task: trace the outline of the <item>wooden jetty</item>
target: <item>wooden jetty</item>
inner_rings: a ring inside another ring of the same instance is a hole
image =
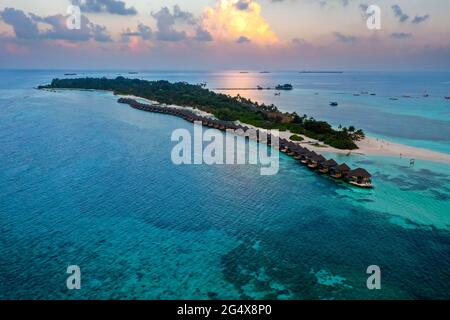
[[[338,165],[336,161],[332,159],[327,160],[325,157],[286,139],[280,139],[278,148],[280,152],[285,153],[310,169],[322,174],[326,174],[336,180],[342,180],[354,186],[362,188],[372,188],[371,174],[362,168],[357,168],[353,170],[346,164],[342,164]],[[119,98],[118,103],[127,104],[133,108],[144,111],[172,115],[182,118],[192,123],[196,121],[200,122],[204,126],[224,131],[228,129],[235,130],[241,130],[244,134],[249,128],[245,126],[236,124],[232,122],[219,120],[200,116],[189,110],[184,110],[180,108],[175,108],[157,104],[144,104],[130,98]],[[256,128],[256,137],[251,137],[260,143],[264,143],[270,146],[272,145],[272,138],[270,134],[265,137]]]

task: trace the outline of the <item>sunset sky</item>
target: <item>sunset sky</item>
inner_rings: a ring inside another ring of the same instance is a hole
[[[108,69],[185,69],[189,70],[252,69],[284,70],[313,69],[383,70],[398,69],[450,70],[450,1],[444,0],[269,0],[49,0],[0,0],[0,68],[53,68],[76,69],[85,68]],[[381,30],[370,30],[366,27],[365,8],[373,3],[381,8]],[[81,6],[81,30],[70,30],[66,28],[67,7],[72,4]]]

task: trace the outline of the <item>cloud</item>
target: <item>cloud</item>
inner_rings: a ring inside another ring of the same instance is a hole
[[[142,38],[142,39],[146,40],[150,40],[152,37],[152,32],[151,28],[141,23],[138,25],[138,29]]]
[[[431,17],[427,14],[426,14],[422,16],[417,16],[416,14],[415,18],[412,21],[413,24],[419,24],[429,19]]]
[[[212,36],[208,31],[203,29],[202,27],[198,27],[196,30],[195,40],[207,42],[214,40]]]
[[[306,42],[304,39],[300,38],[295,38],[291,40],[293,41],[292,42],[294,45],[301,46],[307,43]]]
[[[66,25],[66,17],[62,15],[55,15],[42,17],[32,14],[26,15],[22,10],[18,10],[11,8],[7,8],[0,12],[0,16],[3,20],[6,23],[12,27],[17,38],[22,39],[38,39],[57,40],[80,41],[87,41],[92,39],[99,42],[108,42],[112,40],[105,27],[91,23],[88,18],[82,15],[80,20],[81,28],[77,30],[68,29]],[[39,29],[38,23],[44,24],[47,28],[43,30]]]
[[[125,3],[119,0],[72,0],[72,4],[79,6],[82,12],[91,13],[107,13],[121,15],[126,16],[135,15],[138,13],[134,7],[126,8]]]
[[[31,39],[39,37],[39,30],[37,25],[30,17],[26,15],[23,11],[12,8],[6,8],[0,12],[0,16],[6,24],[12,26],[16,37],[24,39]]]
[[[369,5],[365,3],[361,3],[358,7],[359,8],[361,12],[361,16],[363,20],[367,20],[371,15],[372,14],[368,14],[367,11],[369,7]]]
[[[235,7],[239,10],[248,10],[249,8],[250,2],[252,1],[248,0],[239,0],[235,5]]]
[[[183,40],[187,38],[187,33],[184,31],[178,31],[174,28],[177,22],[183,22],[188,24],[195,25],[197,21],[192,14],[186,11],[181,10],[179,6],[175,5],[173,8],[173,13],[171,13],[168,7],[163,7],[157,12],[151,15],[156,19],[157,29],[156,36],[157,40],[164,41],[179,41]]]
[[[410,33],[396,32],[398,33],[392,33],[391,36],[392,38],[397,39],[404,39],[411,38],[412,36],[412,34]]]
[[[141,23],[139,23],[137,29],[137,31],[132,31],[128,27],[126,31],[122,32],[121,36],[123,40],[128,41],[130,37],[139,37],[143,40],[150,40],[153,38],[153,34],[151,28]]]
[[[339,2],[342,6],[347,7],[349,4],[350,0],[340,0],[336,1]],[[319,0],[319,1],[324,3],[324,5],[330,3],[330,1],[333,2],[332,0]],[[336,2],[335,0],[334,2]]]
[[[220,39],[226,41],[235,42],[237,38],[244,37],[251,40],[254,44],[260,45],[273,44],[279,41],[276,35],[272,30],[270,26],[261,14],[261,7],[256,1],[250,0],[246,1],[238,0],[217,0],[215,7],[208,7],[205,11],[201,23],[204,28],[210,32],[215,39]]]
[[[301,51],[302,53],[315,54],[317,54],[315,52],[317,48],[311,43],[302,38],[293,38],[291,41],[292,47],[293,49]]]
[[[92,34],[95,41],[100,42],[108,42],[112,41],[112,39],[108,32],[105,26],[95,25],[93,25],[92,28]]]
[[[408,20],[409,18],[409,16],[403,12],[403,11],[400,6],[396,4],[391,7],[394,13],[395,17],[397,17],[399,21],[400,22],[402,23]]]
[[[334,32],[333,34],[335,38],[339,41],[343,43],[353,43],[358,41],[357,37],[349,35],[345,35],[339,32]]]
[[[173,8],[173,16],[175,19],[187,22],[189,24],[195,25],[197,23],[197,19],[195,18],[193,14],[187,11],[183,11],[178,5],[175,5]]]
[[[250,43],[251,41],[250,39],[244,36],[240,36],[236,41],[236,43],[241,44]]]
[[[366,13],[369,7],[369,5],[364,3],[363,3],[359,5],[360,10],[364,12],[365,13]]]

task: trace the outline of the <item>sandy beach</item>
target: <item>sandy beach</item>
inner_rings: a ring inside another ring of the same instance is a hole
[[[291,141],[300,145],[318,153],[324,153],[322,152],[350,155],[374,155],[395,157],[399,157],[409,159],[419,159],[445,163],[450,164],[450,154],[442,153],[426,149],[418,148],[372,137],[367,137],[363,140],[356,142],[359,149],[355,150],[343,150],[334,148],[330,146],[326,145],[319,141],[302,135],[300,135],[304,140],[300,142]],[[280,139],[288,139],[294,134],[288,131],[283,132],[279,132]],[[256,128],[256,127],[247,124],[243,124],[249,127]],[[257,128],[264,131],[265,129]]]
[[[356,142],[359,149],[355,150],[341,150],[326,145],[316,140],[303,136],[304,141],[300,142],[299,144],[318,153],[323,152],[330,152],[338,154],[365,155],[375,155],[397,157],[412,159],[419,159],[445,163],[450,164],[450,154],[442,153],[426,149],[418,148],[372,137],[367,137],[363,140]],[[290,139],[289,138],[293,133],[288,132],[280,132],[280,138]],[[315,146],[318,142],[321,146]]]
[[[419,159],[432,161],[450,164],[450,154],[442,153],[426,149],[414,147],[381,139],[370,137],[366,137],[364,140],[356,142],[359,149],[355,150],[343,150],[334,148],[330,146],[326,145],[319,141],[302,135],[304,140],[301,142],[294,142],[318,153],[324,153],[322,152],[351,155],[375,155],[397,157],[409,159]],[[178,109],[185,109],[189,110],[195,114],[203,117],[216,118],[212,114],[190,107],[171,105],[165,105],[165,106]],[[123,95],[119,95],[122,97],[135,99],[143,103],[158,104],[158,102],[135,96]],[[289,140],[289,138],[294,134],[288,131],[278,133],[280,137]],[[258,128],[248,124],[240,123],[246,126],[257,129],[264,130],[266,129]]]

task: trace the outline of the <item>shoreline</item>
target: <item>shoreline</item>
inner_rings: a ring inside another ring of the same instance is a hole
[[[318,153],[322,152],[333,153],[343,155],[367,155],[382,156],[399,157],[407,159],[418,159],[450,164],[450,154],[447,154],[422,148],[414,147],[377,138],[368,136],[362,140],[355,142],[359,149],[355,150],[348,150],[338,149],[327,145],[317,140],[301,135],[304,140],[299,142],[288,139],[294,134],[289,131],[279,131],[279,138],[287,140]],[[189,107],[172,105],[161,104],[171,108],[192,111],[198,115],[215,119],[214,115],[200,110]],[[125,95],[117,95],[121,97],[137,99],[151,103],[158,103],[158,102],[135,96]],[[238,121],[236,123],[263,131],[267,131],[267,129],[257,127]],[[313,144],[320,144],[321,146],[316,146]]]
[[[343,155],[367,155],[397,157],[408,159],[419,159],[448,164],[450,164],[450,154],[443,153],[423,148],[414,147],[407,145],[373,137],[368,136],[362,140],[355,142],[359,149],[355,150],[348,150],[338,149],[327,145],[317,140],[299,134],[304,140],[299,142],[288,139],[293,135],[290,131],[280,131],[279,134],[280,139],[285,139],[316,152],[322,152],[333,153]],[[214,115],[195,108],[183,106],[160,104],[166,107],[183,110],[188,110],[200,116],[207,117],[215,119]],[[139,100],[148,103],[160,103],[156,101],[152,101],[138,96],[114,94],[113,92],[105,90],[84,90],[87,91],[92,91],[111,92],[114,96]],[[244,123],[237,121],[240,124],[263,131],[267,131],[266,129],[260,128]],[[73,90],[71,89],[55,89],[58,90]],[[320,144],[321,146],[316,146],[313,144]],[[72,89],[78,91],[78,89]]]
[[[343,150],[334,148],[330,146],[326,145],[319,141],[300,135],[304,140],[299,142],[291,141],[316,152],[323,152],[339,154],[339,155],[358,156],[370,155],[375,156],[385,156],[417,160],[417,159],[449,164],[450,164],[450,154],[442,153],[428,149],[415,147],[390,141],[368,136],[362,140],[355,142],[359,149],[355,150]],[[292,141],[288,138],[293,134],[288,131],[284,132],[280,132],[280,137]],[[315,146],[318,142],[321,146]]]

